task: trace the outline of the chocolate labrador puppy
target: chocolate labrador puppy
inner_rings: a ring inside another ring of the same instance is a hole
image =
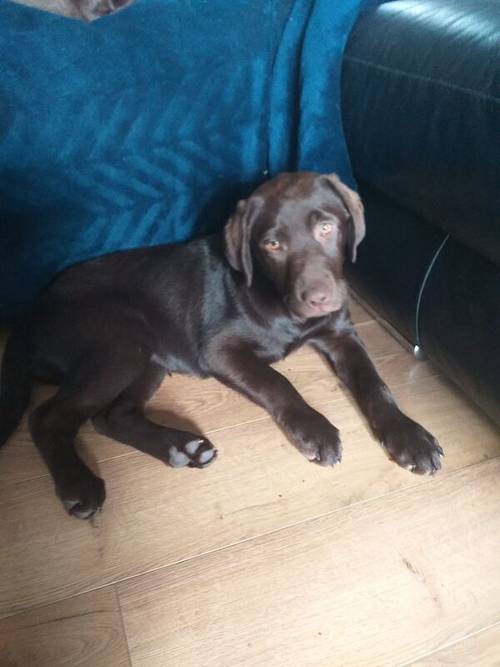
[[[259,187],[247,200],[239,202],[223,233],[180,245],[167,245],[119,252],[77,265],[62,273],[37,301],[30,318],[12,333],[5,350],[0,397],[0,445],[12,434],[27,406],[33,379],[60,384],[59,391],[30,415],[31,434],[54,479],[56,492],[70,514],[86,519],[100,509],[105,499],[104,482],[93,474],[76,453],[74,440],[81,425],[90,418],[97,431],[149,454],[174,467],[205,467],[217,457],[213,444],[199,435],[155,424],[144,416],[144,406],[167,374],[182,373],[215,378],[264,407],[307,460],[330,467],[342,460],[339,431],[322,415],[308,405],[290,383],[269,365],[306,343],[318,350],[352,393],[373,432],[393,461],[417,474],[437,472],[443,452],[432,435],[401,412],[369,358],[350,321],[343,267],[345,253],[354,261],[357,248],[366,231],[361,200],[335,176],[304,172],[280,175]]]

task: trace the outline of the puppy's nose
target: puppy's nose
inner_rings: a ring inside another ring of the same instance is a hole
[[[304,300],[309,306],[316,307],[328,304],[330,301],[330,295],[325,288],[316,288],[305,292],[304,296]]]

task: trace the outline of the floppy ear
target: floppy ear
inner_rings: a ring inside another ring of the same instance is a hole
[[[339,195],[351,216],[352,230],[351,237],[348,242],[350,247],[351,261],[355,263],[356,257],[357,247],[363,239],[366,232],[366,228],[364,214],[364,207],[358,194],[344,184],[336,174],[332,173],[327,175],[327,179],[333,186],[338,195]]]
[[[251,231],[256,215],[258,208],[256,198],[251,198],[247,200],[240,200],[237,205],[235,211],[226,224],[224,230],[226,254],[228,261],[232,268],[244,274],[247,286],[252,285],[253,271],[253,266],[250,241],[251,237]]]

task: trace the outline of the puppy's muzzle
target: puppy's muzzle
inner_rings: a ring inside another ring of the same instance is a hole
[[[295,298],[290,300],[290,307],[293,312],[302,317],[320,317],[339,310],[344,305],[346,294],[346,290],[343,282],[337,282],[330,274],[316,279],[302,280],[295,293]]]

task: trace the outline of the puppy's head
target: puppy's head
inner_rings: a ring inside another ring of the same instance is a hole
[[[226,254],[229,262],[234,269],[244,274],[247,285],[251,285],[254,271],[259,270],[272,282],[293,314],[304,319],[326,315],[342,308],[348,293],[343,277],[343,266],[346,253],[355,262],[357,247],[365,235],[363,206],[358,195],[340,181],[335,174],[322,175],[311,172],[301,172],[292,174],[281,174],[261,186],[247,199],[239,202],[235,212],[225,227]]]

